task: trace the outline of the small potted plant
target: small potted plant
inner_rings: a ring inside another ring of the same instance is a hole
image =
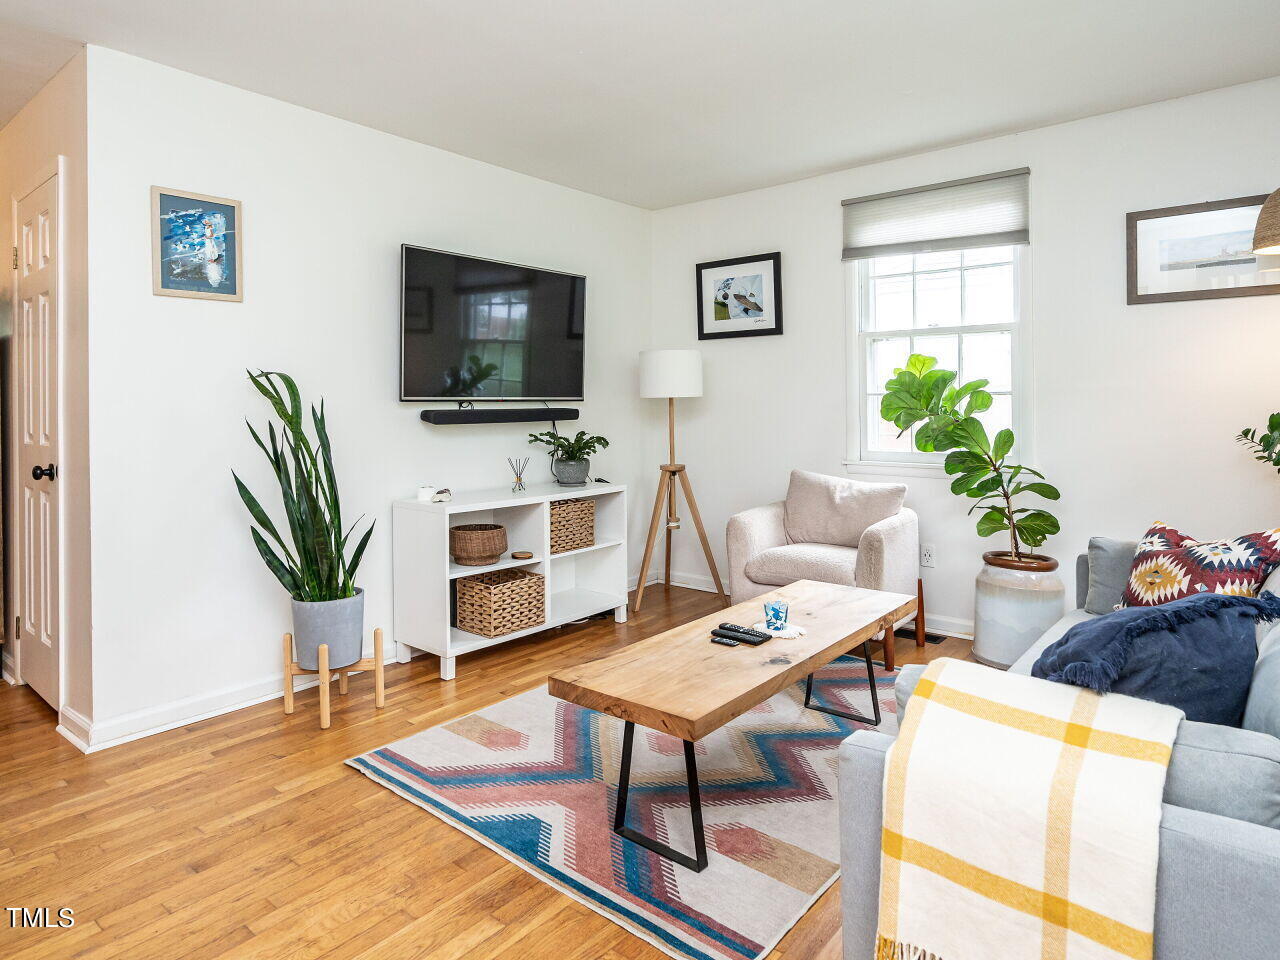
[[[1270,414],[1266,427],[1260,434],[1255,428],[1246,428],[1241,430],[1235,439],[1252,450],[1255,461],[1264,462],[1275,467],[1280,474],[1280,412]]]
[[[574,438],[567,438],[549,430],[539,434],[529,434],[529,442],[544,444],[549,447],[552,458],[551,470],[557,482],[567,486],[581,486],[586,484],[589,473],[591,456],[609,445],[609,441],[602,436],[590,436],[580,430]]]
[[[949,451],[944,461],[945,472],[953,477],[951,492],[975,500],[968,513],[982,510],[975,525],[979,536],[1006,535],[1010,548],[983,553],[984,566],[976,582],[974,657],[991,665],[1008,667],[1061,616],[1065,591],[1054,558],[1033,552],[1061,528],[1057,519],[1042,508],[1018,505],[1026,495],[1057,501],[1061,495],[1038,471],[1008,459],[1016,438],[1007,427],[991,438],[975,415],[991,408],[992,396],[985,390],[988,380],[976,380],[956,386],[957,372],[937,369],[935,358],[915,354],[886,382],[880,416],[899,428],[900,434],[918,423],[914,442],[920,451]]]
[[[337,483],[323,406],[311,408],[311,419],[316,437],[314,445],[305,430],[300,392],[293,379],[281,372],[247,372],[255,388],[269,401],[281,423],[269,423],[266,443],[252,424],[247,424],[252,437],[267,458],[278,483],[292,548],[243,481],[233,472],[236,487],[256,526],[250,528],[253,541],[265,564],[291,596],[297,661],[303,669],[317,670],[319,645],[327,643],[330,669],[338,669],[362,659],[364,590],[355,587],[355,575],[373,530],[373,523],[348,553],[349,539],[359,521],[344,530]]]

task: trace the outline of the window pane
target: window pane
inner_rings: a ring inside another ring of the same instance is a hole
[[[962,378],[965,382],[981,378],[989,381],[988,391],[1007,391],[1012,389],[1011,336],[1007,331],[977,334],[966,334],[963,338],[963,359]]]
[[[889,274],[908,273],[912,271],[912,256],[908,254],[902,256],[880,257],[871,259],[871,271],[873,275],[882,276]]]
[[[987,410],[977,415],[978,419],[984,424],[989,438],[993,438],[1001,429],[1012,428],[1012,403],[1011,396],[1007,394],[999,395],[993,396],[993,405]]]
[[[873,281],[871,296],[872,330],[909,329],[913,323],[913,277],[909,276],[889,278],[878,278]]]
[[[954,335],[946,336],[918,336],[913,338],[913,352],[933,357],[938,361],[936,369],[957,370],[959,365],[958,338]]]
[[[964,251],[964,266],[1011,262],[1013,255],[1013,247],[1009,246],[990,247]]]
[[[869,370],[867,388],[871,390],[883,390],[885,382],[892,377],[895,369],[904,367],[910,352],[910,339],[906,337],[869,341]]]
[[[879,452],[907,452],[913,449],[909,433],[904,433],[901,437],[897,436],[898,428],[893,424],[881,419],[879,414],[881,395],[868,395],[867,400],[868,440],[868,450]]]
[[[961,324],[960,297],[960,274],[957,270],[940,273],[922,274],[916,277],[916,326],[921,327],[954,326]]]
[[[917,254],[915,257],[914,270],[919,271],[960,267],[962,251],[946,251],[926,254]]]
[[[523,350],[518,346],[514,345],[508,345],[504,355],[502,375],[505,380],[520,381],[522,374]]]
[[[1005,265],[965,270],[965,324],[1011,323],[1015,320],[1013,270],[1012,265]]]

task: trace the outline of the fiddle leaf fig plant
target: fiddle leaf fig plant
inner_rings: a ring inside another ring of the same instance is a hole
[[[1254,452],[1254,459],[1275,466],[1280,474],[1280,412],[1270,414],[1265,430],[1260,434],[1253,428],[1242,429],[1235,439]]]
[[[899,437],[916,424],[915,445],[921,452],[948,451],[944,463],[945,472],[952,477],[951,492],[975,500],[968,513],[982,510],[975,528],[982,537],[1004,533],[1009,536],[1009,554],[1016,559],[1023,559],[1061,529],[1058,519],[1040,507],[1015,506],[1015,498],[1031,495],[1058,501],[1061,493],[1040,472],[1008,459],[1016,440],[1013,431],[1005,427],[990,439],[984,426],[975,415],[990,408],[993,400],[986,388],[989,381],[980,378],[957,386],[957,371],[938,369],[936,358],[914,353],[886,383],[881,405],[881,417],[899,427]]]

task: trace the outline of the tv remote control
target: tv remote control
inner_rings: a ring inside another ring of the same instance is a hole
[[[720,629],[743,635],[743,636],[756,638],[761,643],[774,638],[770,634],[750,628],[746,628],[732,623],[721,623]]]
[[[713,635],[711,638],[711,642],[727,646],[736,647],[741,643],[737,640],[717,635]]]
[[[751,635],[723,629],[717,629],[712,631],[713,636],[716,636],[734,640],[735,642],[744,643],[755,646],[765,642]]]

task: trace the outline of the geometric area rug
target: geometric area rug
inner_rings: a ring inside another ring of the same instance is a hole
[[[709,867],[696,874],[614,834],[611,828],[621,750],[622,721],[551,697],[543,686],[346,761],[371,779],[444,820],[536,876],[671,955],[696,960],[753,960],[768,953],[838,876],[839,849],[836,788],[837,745],[856,728],[867,726],[803,708],[803,683],[797,683],[695,744]],[[668,735],[636,726],[627,824],[680,850],[693,850],[681,741]],[[843,657],[820,670],[815,680],[815,700],[824,705],[870,715],[871,705],[864,663],[859,658]],[[895,733],[894,676],[879,668],[876,675],[884,732]]]

